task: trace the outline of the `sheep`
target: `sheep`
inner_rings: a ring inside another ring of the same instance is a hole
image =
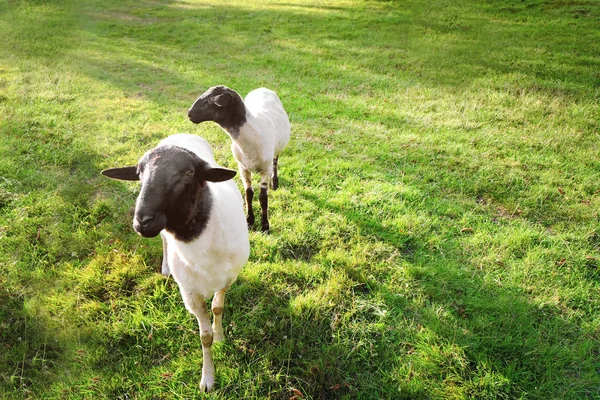
[[[214,366],[211,354],[212,341],[223,341],[222,318],[225,294],[248,259],[250,250],[247,224],[245,220],[243,200],[237,186],[231,179],[236,175],[236,171],[219,167],[215,162],[211,148],[207,141],[197,135],[177,134],[166,138],[141,158],[137,165],[103,170],[102,174],[115,180],[141,181],[141,189],[136,201],[133,222],[133,229],[143,237],[154,237],[160,234],[163,240],[163,273],[170,271],[177,284],[186,307],[198,319],[203,352],[203,362],[200,390],[211,392],[214,386]],[[205,300],[214,294],[212,305],[214,321],[211,327]]]
[[[252,227],[255,221],[252,206],[253,195],[251,173],[257,173],[261,175],[259,200],[261,207],[261,228],[262,232],[268,232],[270,228],[268,218],[268,186],[272,177],[272,190],[278,189],[278,157],[287,145],[290,139],[290,124],[288,116],[277,94],[269,89],[261,88],[251,91],[244,99],[235,91],[225,86],[215,86],[202,93],[188,111],[188,118],[195,124],[206,121],[213,121],[220,125],[222,129],[228,133],[232,140],[231,150],[237,162],[245,190],[247,210],[247,224]]]

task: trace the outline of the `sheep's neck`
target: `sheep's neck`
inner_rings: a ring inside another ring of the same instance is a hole
[[[240,134],[240,127],[238,126],[228,126],[224,124],[219,124],[224,131],[227,132],[230,137],[234,140],[238,139]]]
[[[234,140],[238,138],[240,133],[241,128],[247,121],[247,115],[245,105],[241,101],[233,105],[229,111],[223,116],[215,120]]]
[[[196,239],[203,233],[207,226],[209,221],[212,208],[213,199],[210,190],[205,182],[201,184],[196,196],[173,212],[178,215],[174,218],[167,217],[167,221],[171,220],[186,222],[171,224],[167,223],[166,230],[174,234],[177,240],[185,242],[190,242]]]

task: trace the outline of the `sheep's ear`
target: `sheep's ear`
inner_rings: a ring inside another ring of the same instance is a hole
[[[213,100],[216,105],[220,107],[225,107],[231,104],[232,98],[232,96],[228,93],[224,93],[214,97]]]
[[[237,173],[235,170],[228,169],[222,168],[210,168],[204,172],[203,176],[206,181],[215,182],[221,182],[229,180],[233,178]]]
[[[101,171],[103,175],[113,179],[119,180],[132,181],[139,181],[139,176],[136,166],[127,166],[129,167],[124,167],[108,169]]]

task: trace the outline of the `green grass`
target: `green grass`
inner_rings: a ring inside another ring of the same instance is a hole
[[[292,142],[280,159],[280,190],[271,193],[271,234],[251,233],[251,258],[226,299],[226,341],[214,347],[218,389],[206,398],[515,399],[600,399],[600,4],[594,0],[274,1],[148,1],[0,0],[0,398],[24,398],[197,398],[202,353],[196,321],[184,308],[174,281],[160,276],[161,241],[141,239],[130,228],[137,186],[101,178],[100,169],[136,162],[143,152],[171,133],[190,131],[210,140],[220,163],[235,168],[227,136],[211,122],[193,126],[186,118],[187,107],[209,86],[223,83],[243,93],[263,85],[278,91],[292,121]]]

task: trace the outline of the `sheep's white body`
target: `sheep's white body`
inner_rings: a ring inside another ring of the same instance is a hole
[[[289,119],[277,94],[273,91],[266,88],[258,88],[248,93],[244,100],[244,104],[246,108],[246,121],[239,129],[239,135],[233,136],[232,151],[237,161],[251,171],[270,176],[273,172],[273,159],[279,155],[287,145],[290,139],[290,124]]]
[[[184,242],[177,240],[173,234],[163,230],[161,235],[166,242],[166,255],[171,273],[181,290],[200,294],[205,297],[209,297],[232,284],[250,255],[248,232],[243,207],[243,200],[238,188],[233,180],[218,183],[206,182],[213,196],[212,208],[208,224],[199,237],[190,242]],[[203,138],[194,135],[178,134],[169,137],[160,142],[158,146],[167,145],[176,145],[191,151],[213,166],[217,166],[210,145]],[[187,303],[186,308],[191,309]]]

